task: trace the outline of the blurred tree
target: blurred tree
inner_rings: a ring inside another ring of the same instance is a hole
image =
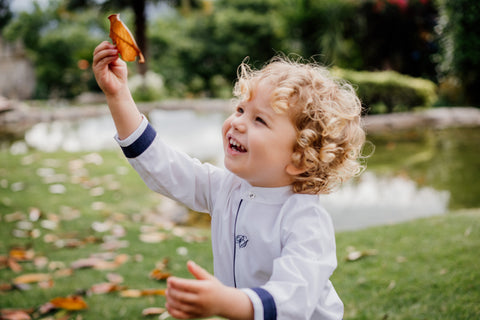
[[[131,9],[134,16],[134,36],[137,44],[145,57],[149,56],[149,51],[147,35],[147,14],[146,10],[148,2],[153,4],[163,1],[161,0],[106,0],[100,3],[95,0],[68,0],[68,9],[73,10],[92,7],[99,7],[102,11],[107,12],[114,10],[118,10]],[[190,12],[192,8],[198,8],[199,6],[200,0],[162,0],[164,1],[168,1],[170,5],[180,8],[181,12],[186,14]],[[149,59],[146,59],[145,63],[136,65],[140,74],[144,75],[148,69],[148,63]]]
[[[230,87],[236,77],[236,67],[248,56],[253,64],[263,64],[274,55],[276,51],[281,49],[280,34],[281,30],[276,13],[278,6],[278,1],[250,0],[218,0],[210,2],[204,1],[202,5],[194,12],[182,19],[175,17],[157,23],[155,30],[169,30],[165,32],[155,32],[150,35],[152,42],[152,54],[159,62],[154,68],[165,76],[167,85],[175,87],[175,92],[189,92],[194,95],[203,94],[210,96],[218,94],[220,87]],[[172,69],[172,65],[178,65],[177,73]]]
[[[360,3],[354,22],[355,26],[347,36],[352,38],[361,48],[360,53],[363,64],[363,69],[370,70],[393,70],[413,76],[436,79],[435,65],[432,60],[432,55],[436,53],[438,49],[435,40],[434,29],[438,15],[434,0],[367,0]]]
[[[438,66],[441,88],[450,87],[445,89],[452,91],[449,97],[450,103],[465,104],[480,106],[480,78],[479,74],[480,70],[480,25],[478,17],[480,16],[480,2],[477,0],[439,0],[441,15],[440,22],[438,28],[441,38],[441,46],[442,50],[438,60]]]
[[[100,7],[102,11],[121,10],[128,8],[132,10],[134,15],[134,33],[137,44],[145,56],[148,55],[147,51],[148,51],[146,35],[146,4],[147,0],[107,0],[100,3],[94,0],[68,0],[67,9],[72,10],[83,9],[93,7]],[[148,58],[144,64],[138,64],[138,70],[140,74],[144,75],[148,69],[147,63]],[[149,0],[153,2],[158,2],[154,0]]]
[[[0,30],[6,25],[8,24],[12,17],[12,13],[10,10],[10,0],[0,0]]]
[[[352,28],[352,21],[357,12],[358,4],[350,0],[326,0],[322,1],[306,0],[280,0],[281,7],[279,14],[282,18],[286,35],[285,40],[285,46],[289,52],[295,52],[306,58],[314,57],[329,65],[333,63],[339,66],[353,68],[361,68],[361,62],[359,59],[359,47],[344,35]]]
[[[10,41],[21,39],[25,46],[28,56],[34,64],[37,81],[37,86],[34,98],[71,98],[82,92],[90,90],[96,87],[93,77],[89,67],[91,62],[93,49],[101,38],[101,33],[97,31],[102,29],[97,24],[96,14],[91,11],[86,11],[80,14],[72,14],[66,10],[60,1],[50,2],[45,9],[35,3],[32,12],[22,12],[9,23],[2,31],[6,39]]]

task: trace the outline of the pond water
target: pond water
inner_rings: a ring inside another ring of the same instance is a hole
[[[376,225],[396,223],[421,217],[444,214],[451,209],[480,207],[480,161],[478,155],[480,143],[480,128],[464,128],[439,130],[419,129],[401,133],[368,136],[375,146],[375,152],[368,160],[368,168],[362,175],[346,184],[330,195],[321,195],[323,204],[331,214],[336,230],[350,230]],[[221,136],[221,126],[226,115],[221,113],[200,113],[188,110],[174,111],[153,110],[149,115],[149,120],[166,142],[177,148],[203,161],[209,161],[221,166],[223,156]],[[24,141],[17,141],[10,146],[10,151],[16,153],[30,147],[47,152],[58,150],[73,151],[94,151],[119,148],[113,139],[115,128],[109,115],[96,118],[84,119],[76,122],[62,121],[47,123],[39,123],[26,132]]]

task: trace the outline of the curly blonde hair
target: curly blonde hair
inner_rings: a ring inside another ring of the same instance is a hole
[[[306,171],[296,176],[292,186],[295,193],[326,194],[331,192],[333,188],[352,177],[361,173],[364,167],[360,162],[362,146],[365,142],[365,132],[362,127],[361,117],[362,105],[352,86],[344,81],[334,78],[326,68],[314,63],[304,63],[281,56],[272,59],[266,66],[259,70],[252,70],[245,61],[238,68],[238,78],[234,88],[234,96],[239,99],[250,100],[259,82],[265,80],[274,87],[271,97],[271,106],[277,112],[287,112],[291,119],[297,131],[297,140],[293,150],[292,161],[295,166]]]

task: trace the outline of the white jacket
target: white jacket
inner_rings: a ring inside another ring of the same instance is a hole
[[[290,186],[278,188],[265,188],[253,187],[247,182],[228,171],[209,164],[204,164],[165,145],[157,136],[155,131],[145,119],[139,128],[125,140],[117,140],[131,164],[151,189],[184,204],[193,210],[210,213],[212,245],[214,261],[214,274],[223,284],[242,289],[249,297],[254,307],[255,319],[341,319],[343,315],[343,304],[329,280],[337,264],[334,231],[330,216],[320,205],[318,196],[292,193]]]

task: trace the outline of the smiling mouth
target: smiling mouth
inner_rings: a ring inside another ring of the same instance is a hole
[[[234,139],[230,137],[228,140],[229,142],[229,146],[232,150],[243,153],[247,151],[239,142]]]

